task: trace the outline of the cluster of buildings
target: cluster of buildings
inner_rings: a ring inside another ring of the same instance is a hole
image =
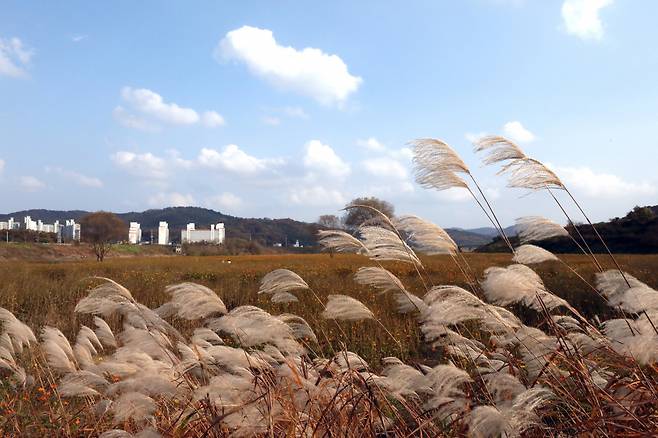
[[[63,224],[56,220],[53,224],[46,224],[39,220],[35,221],[29,216],[24,216],[21,227],[21,222],[15,221],[13,217],[8,219],[8,221],[0,221],[0,231],[22,230],[47,233],[53,233],[57,235],[58,242],[69,241],[80,241],[81,228],[79,223],[78,225],[73,219],[66,220]]]
[[[223,223],[211,224],[209,229],[203,229],[197,230],[194,223],[189,223],[184,230],[181,231],[181,243],[208,243],[220,245],[225,242],[225,228]],[[167,245],[171,244],[168,223],[164,221],[160,221],[158,226],[157,245]],[[128,236],[129,243],[134,244],[139,244],[142,240],[142,232],[140,223],[136,222],[131,222],[129,227]]]
[[[6,221],[0,221],[0,231],[25,230],[47,233],[56,233],[58,242],[80,241],[81,233],[81,226],[72,219],[67,220],[63,223],[56,221],[52,224],[43,223],[42,220],[34,220],[29,216],[24,216],[22,223],[11,218]],[[225,239],[225,228],[223,223],[214,224],[210,225],[210,229],[199,229],[197,230],[194,223],[189,223],[184,230],[181,231],[181,243],[208,243],[220,245],[224,243]],[[128,232],[128,242],[132,244],[138,244],[142,242],[142,231],[140,223],[136,222],[130,222]],[[157,238],[157,244],[162,245],[170,245],[171,243],[168,223],[162,220],[159,224]]]

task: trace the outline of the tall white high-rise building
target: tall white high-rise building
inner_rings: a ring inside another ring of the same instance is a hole
[[[202,242],[218,244],[218,245],[223,243],[225,239],[225,228],[223,223],[211,224],[209,230],[195,230],[195,223],[188,223],[186,229],[181,231],[181,243],[187,243]]]
[[[142,231],[139,223],[135,222],[130,222],[129,232],[128,233],[128,237],[129,243],[133,244],[137,244],[141,242],[142,236]]]
[[[159,221],[158,236],[158,244],[161,245],[169,245],[170,242],[169,237],[169,232],[168,223],[165,221],[161,221],[160,223]]]
[[[81,237],[81,225],[77,223],[72,219],[68,219],[70,220],[66,220],[65,224],[60,226],[60,230],[59,230],[61,237],[61,241],[67,242],[68,241],[80,241]]]

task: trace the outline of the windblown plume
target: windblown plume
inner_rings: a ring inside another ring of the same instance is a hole
[[[155,401],[151,398],[138,392],[128,392],[121,395],[112,403],[111,408],[114,415],[114,423],[117,424],[132,420],[139,424],[148,421],[154,414],[156,407]]]
[[[36,338],[32,330],[25,324],[19,320],[9,311],[0,307],[0,323],[2,323],[2,328],[5,334],[7,334],[11,340],[12,348],[18,352],[22,352],[24,346],[28,346],[30,342],[36,342]]]
[[[565,301],[549,292],[545,287],[540,277],[531,269],[524,265],[516,264],[506,268],[498,267],[487,268],[484,273],[485,277],[480,283],[488,300],[496,304],[503,306],[515,303],[519,303],[539,311],[545,306],[549,310],[562,306],[566,307],[576,314],[579,313]]]
[[[317,338],[313,330],[306,320],[299,316],[291,314],[284,313],[277,316],[277,318],[287,324],[291,328],[293,335],[295,339],[310,340],[317,343]]]
[[[392,393],[399,397],[407,397],[411,395],[417,395],[419,392],[430,393],[432,389],[428,386],[426,376],[417,369],[405,364],[397,358],[393,357],[387,357],[382,360],[384,367],[382,372],[383,378],[379,379],[377,383],[383,386]]]
[[[426,374],[427,384],[432,388],[431,397],[426,404],[426,408],[438,410],[437,416],[442,419],[447,418],[453,415],[464,409],[467,401],[463,390],[460,386],[473,381],[467,372],[451,364],[443,364],[433,368]]]
[[[626,272],[622,275],[618,270],[610,270],[596,275],[596,284],[601,293],[607,298],[611,306],[618,306],[623,310],[628,312],[635,313],[646,311],[658,310],[658,292]]]
[[[424,253],[429,255],[444,254],[452,254],[458,252],[458,246],[444,229],[432,223],[413,215],[406,215],[394,219],[394,223],[397,228],[407,234],[412,246]]]
[[[75,371],[76,367],[73,361],[74,357],[73,350],[69,342],[59,329],[47,326],[43,328],[41,336],[43,341],[42,348],[46,356],[49,365],[56,370],[65,373]]]
[[[71,372],[65,375],[60,382],[58,392],[61,396],[68,397],[79,397],[96,396],[100,395],[100,391],[105,389],[109,384],[105,378],[89,371],[80,370]]]
[[[374,260],[383,261],[398,261],[417,264],[422,267],[422,264],[412,249],[393,231],[381,227],[373,226],[363,226],[359,228],[364,244],[368,250],[369,257]]]
[[[218,331],[222,331],[229,334],[243,346],[248,347],[264,344],[272,344],[282,351],[289,352],[299,352],[301,347],[295,340],[293,336],[292,330],[289,325],[265,311],[259,308],[252,306],[241,306],[231,310],[227,315],[220,318],[209,320],[207,326],[213,330]]]
[[[321,315],[323,319],[331,319],[351,321],[356,321],[366,319],[374,319],[373,313],[361,302],[351,297],[343,295],[329,295],[327,303],[324,310]]]
[[[340,370],[345,371],[349,369],[359,371],[366,371],[369,367],[368,363],[361,357],[357,354],[349,351],[340,351],[334,356],[334,360],[338,366]]]
[[[299,302],[298,298],[294,295],[288,292],[278,292],[274,294],[273,294],[271,298],[271,302],[276,303],[286,303]]]
[[[277,269],[265,275],[261,281],[261,285],[258,293],[273,294],[280,292],[288,292],[292,290],[305,290],[310,289],[307,283],[297,274],[287,269]]]
[[[423,139],[418,139],[412,142],[414,146],[414,155],[413,159],[415,167],[416,182],[426,188],[433,188],[439,190],[443,190],[457,187],[468,188],[467,183],[456,173],[469,173],[468,167],[447,143],[436,139],[427,138]]]
[[[520,147],[510,140],[504,137],[490,135],[492,136],[485,136],[479,139],[474,143],[476,152],[480,152],[487,151],[487,155],[483,159],[483,164],[488,165],[504,161],[522,160],[528,158],[527,157]]]
[[[350,234],[340,230],[322,230],[317,232],[319,237],[318,242],[324,249],[333,250],[337,252],[363,254],[367,255],[368,251],[367,249],[360,240]]]
[[[212,290],[205,286],[193,283],[187,282],[168,286],[164,290],[172,296],[171,302],[175,308],[177,315],[182,318],[189,320],[193,320],[205,318],[212,314],[223,314],[227,313],[226,307],[220,297]]]
[[[521,243],[524,244],[533,241],[539,241],[555,237],[568,237],[569,235],[568,231],[562,226],[546,218],[539,216],[529,216],[516,219],[516,228]]]
[[[110,327],[105,320],[101,318],[96,316],[94,319],[94,323],[96,327],[95,333],[100,342],[107,347],[116,347],[117,345],[115,337]]]
[[[658,338],[653,327],[653,321],[658,321],[658,312],[653,311],[641,316],[636,320],[626,319],[615,319],[609,320],[603,323],[603,331],[606,337],[612,341],[611,344],[614,350],[620,354],[627,356],[632,357],[641,364],[646,365],[655,364],[658,360]]]
[[[515,161],[505,166],[499,173],[503,173],[508,174],[508,187],[515,188],[525,188],[530,190],[553,189],[564,189],[564,185],[560,179],[555,173],[542,163],[534,159],[528,158]]]
[[[553,253],[535,245],[525,244],[515,248],[514,256],[512,260],[517,263],[524,264],[524,265],[541,263],[547,261],[557,261],[559,260]]]
[[[377,289],[382,294],[389,292],[405,292],[406,290],[404,286],[396,276],[386,269],[379,267],[361,267],[354,276],[354,280],[359,284],[371,286]]]

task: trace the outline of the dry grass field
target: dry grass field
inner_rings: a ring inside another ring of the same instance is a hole
[[[318,334],[323,354],[346,346],[352,351],[359,354],[377,369],[381,358],[391,356],[432,363],[439,359],[422,342],[416,318],[396,313],[393,298],[381,295],[373,288],[357,284],[352,278],[358,267],[376,265],[363,256],[317,254],[313,255],[275,255],[220,257],[138,257],[109,259],[102,263],[87,261],[52,263],[17,261],[0,263],[0,304],[37,331],[44,325],[58,326],[71,340],[82,323],[89,324],[90,316],[76,314],[73,310],[77,302],[88,294],[89,289],[101,282],[90,278],[96,276],[110,278],[128,288],[139,302],[154,308],[166,301],[165,286],[182,282],[194,282],[210,287],[222,298],[228,309],[247,304],[256,305],[273,314],[293,313],[305,318]],[[284,304],[271,303],[268,296],[257,294],[262,277],[277,268],[287,268],[299,274],[323,301],[330,294],[342,294],[352,296],[362,301],[402,344],[402,352],[375,321],[368,320],[351,323],[341,322],[345,334],[339,333],[335,323],[320,318],[322,307],[310,293],[298,293],[300,302]],[[601,298],[586,287],[579,279],[557,262],[539,264],[536,269],[550,290],[568,301],[588,317],[599,315],[603,319],[610,311]],[[463,276],[448,256],[423,257],[424,275],[434,285],[452,285],[467,286]],[[653,287],[658,286],[658,255],[618,255],[618,259],[624,270]],[[422,297],[426,291],[412,266],[397,262],[383,264],[400,278],[410,292]],[[465,254],[465,258],[478,278],[487,267],[509,265],[511,258],[508,254]],[[595,271],[586,256],[578,255],[560,256],[589,281],[593,281]],[[535,312],[519,308],[514,311],[532,322]],[[187,322],[177,321],[174,325],[184,330]]]

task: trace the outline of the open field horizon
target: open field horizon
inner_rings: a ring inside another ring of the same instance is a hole
[[[73,337],[81,324],[89,322],[90,317],[74,314],[74,306],[99,282],[91,277],[108,277],[128,288],[139,302],[155,309],[167,300],[166,286],[183,282],[199,283],[214,290],[229,309],[244,305],[256,305],[273,314],[293,313],[305,318],[314,329],[327,333],[327,338],[319,340],[324,353],[345,344],[375,366],[386,356],[400,356],[400,350],[380,327],[371,321],[340,324],[346,328],[347,338],[337,332],[334,323],[319,318],[322,308],[310,293],[299,293],[299,302],[286,304],[271,303],[267,295],[257,295],[261,280],[267,273],[280,268],[290,269],[305,279],[314,292],[324,301],[329,294],[344,294],[362,301],[402,343],[402,357],[430,363],[439,359],[426,350],[415,318],[396,313],[394,299],[389,296],[380,296],[374,288],[357,284],[352,278],[360,266],[377,266],[364,256],[339,254],[322,254],[292,254],[225,256],[112,257],[101,263],[90,260],[53,262],[29,261],[0,261],[0,306],[14,312],[19,319],[38,329],[46,324],[58,327],[69,337]],[[550,290],[567,301],[588,317],[610,315],[610,308],[578,278],[556,261],[537,265],[536,270]],[[423,277],[430,283],[426,286],[453,285],[468,287],[461,272],[448,256],[423,256]],[[624,270],[652,287],[658,287],[658,255],[615,255]],[[401,280],[410,292],[421,297],[427,292],[413,267],[398,261],[383,264]],[[478,279],[484,270],[492,266],[505,266],[512,262],[509,254],[489,254],[465,253],[464,257]],[[593,283],[595,270],[588,257],[581,255],[559,255],[562,259],[589,281]],[[600,259],[606,269],[614,266],[602,254]],[[516,309],[531,320],[535,312]],[[185,329],[187,323],[176,319],[174,326]]]

